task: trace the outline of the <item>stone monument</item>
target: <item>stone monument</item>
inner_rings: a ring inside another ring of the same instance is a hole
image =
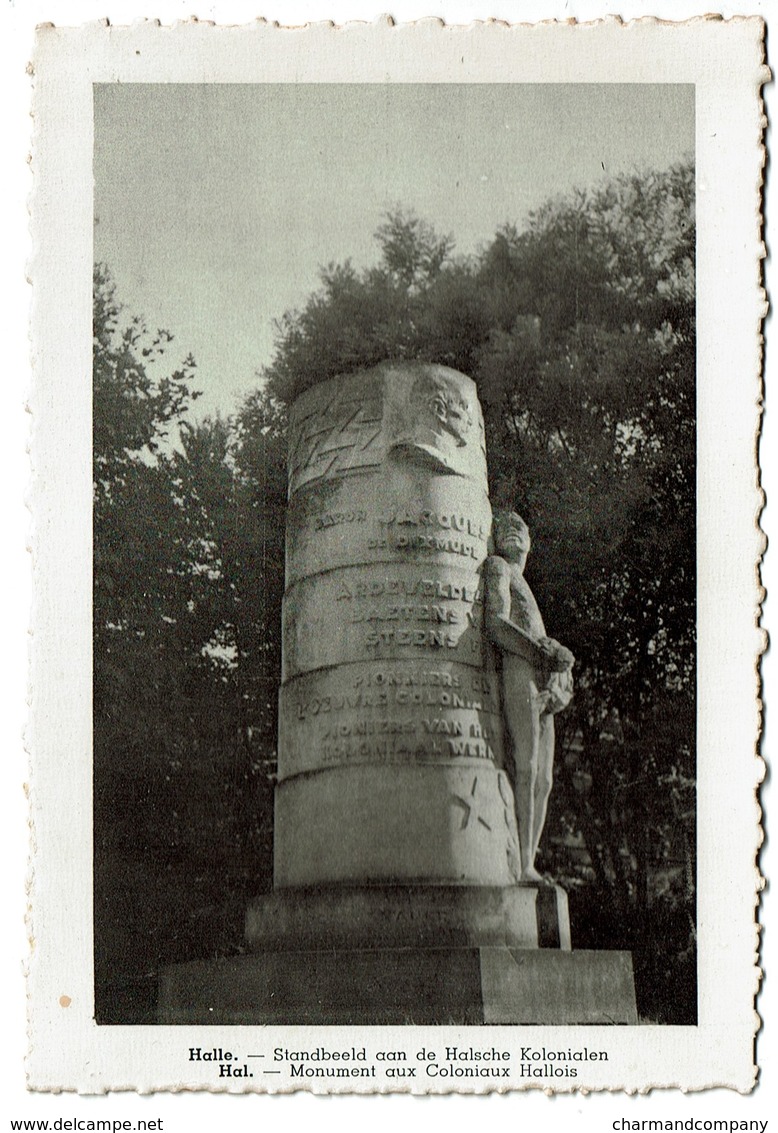
[[[254,954],[218,964],[181,964],[163,973],[159,1009],[161,1022],[320,1023],[578,1023],[636,1021],[630,957],[622,953],[572,952],[565,893],[535,872],[534,859],[545,813],[553,755],[553,715],[570,700],[572,655],[548,637],[523,573],[529,539],[518,516],[498,520],[493,554],[483,421],[473,381],[440,365],[399,362],[329,380],[304,392],[291,407],[283,657],[274,835],[274,890],[248,908],[245,939]]]

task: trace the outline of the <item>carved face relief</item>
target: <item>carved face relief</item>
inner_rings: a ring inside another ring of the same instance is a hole
[[[483,426],[472,382],[464,375],[426,364],[420,373],[416,367],[411,384],[398,384],[395,388],[398,395],[393,412],[389,450],[396,458],[426,467],[432,472],[485,479],[485,453],[482,441]]]
[[[432,377],[425,375],[417,380],[412,390],[410,399],[412,408],[418,415],[419,424],[429,428],[436,433],[446,432],[454,438],[457,447],[465,447],[473,424],[473,408],[454,382],[440,376]]]

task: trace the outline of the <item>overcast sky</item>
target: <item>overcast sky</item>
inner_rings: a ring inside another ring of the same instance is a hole
[[[687,85],[344,85],[142,85],[112,84],[95,87],[95,259],[108,262],[127,310],[173,332],[172,362],[191,351],[198,363],[196,416],[232,412],[257,382],[256,372],[273,355],[273,319],[301,304],[317,285],[320,265],[350,258],[360,267],[378,258],[373,234],[387,210],[400,203],[455,237],[457,252],[470,252],[488,241],[502,222],[523,223],[529,210],[574,187],[591,187],[617,172],[666,167],[694,152],[694,88]]]

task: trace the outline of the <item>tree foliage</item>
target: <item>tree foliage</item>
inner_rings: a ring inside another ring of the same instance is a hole
[[[149,336],[138,318],[125,323],[108,272],[101,266],[95,276],[94,335],[94,717],[95,943],[96,1009],[100,1021],[150,1021],[156,975],[161,964],[200,954],[226,954],[239,946],[247,897],[270,886],[271,779],[275,750],[275,701],[278,678],[277,594],[271,615],[265,589],[270,571],[257,550],[263,542],[247,519],[260,507],[257,485],[235,473],[233,430],[218,419],[195,427],[186,420],[195,368],[189,358],[180,369],[157,377],[171,340],[164,332]],[[272,562],[278,563],[277,536],[272,535]]]
[[[540,332],[531,343],[522,327],[496,330],[482,349],[475,373],[486,405],[493,495],[497,502],[517,502],[534,533],[533,585],[554,632],[578,657],[576,699],[561,721],[567,757],[559,760],[552,813],[558,842],[545,840],[551,870],[568,874],[574,918],[588,944],[605,940],[632,948],[641,977],[642,1007],[651,1016],[687,1018],[694,1012],[695,529],[695,381],[693,176],[687,166],[661,175],[625,178],[590,196],[550,204],[533,217],[525,234],[507,233],[508,256],[502,261],[532,283],[532,314],[539,318]],[[577,862],[566,853],[571,843],[582,848]],[[547,265],[565,264],[557,282]],[[676,940],[667,946],[668,917]]]

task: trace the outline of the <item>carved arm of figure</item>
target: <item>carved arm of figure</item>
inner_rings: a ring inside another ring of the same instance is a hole
[[[553,639],[533,636],[510,618],[514,599],[511,584],[511,566],[505,559],[495,555],[488,559],[486,565],[485,610],[485,626],[488,637],[502,651],[521,657],[537,669],[546,673],[563,671],[572,667],[574,660],[572,653]]]
[[[544,637],[537,640],[538,648],[543,658],[542,665],[549,673],[563,673],[571,670],[575,662],[575,658],[571,651],[553,638]]]

